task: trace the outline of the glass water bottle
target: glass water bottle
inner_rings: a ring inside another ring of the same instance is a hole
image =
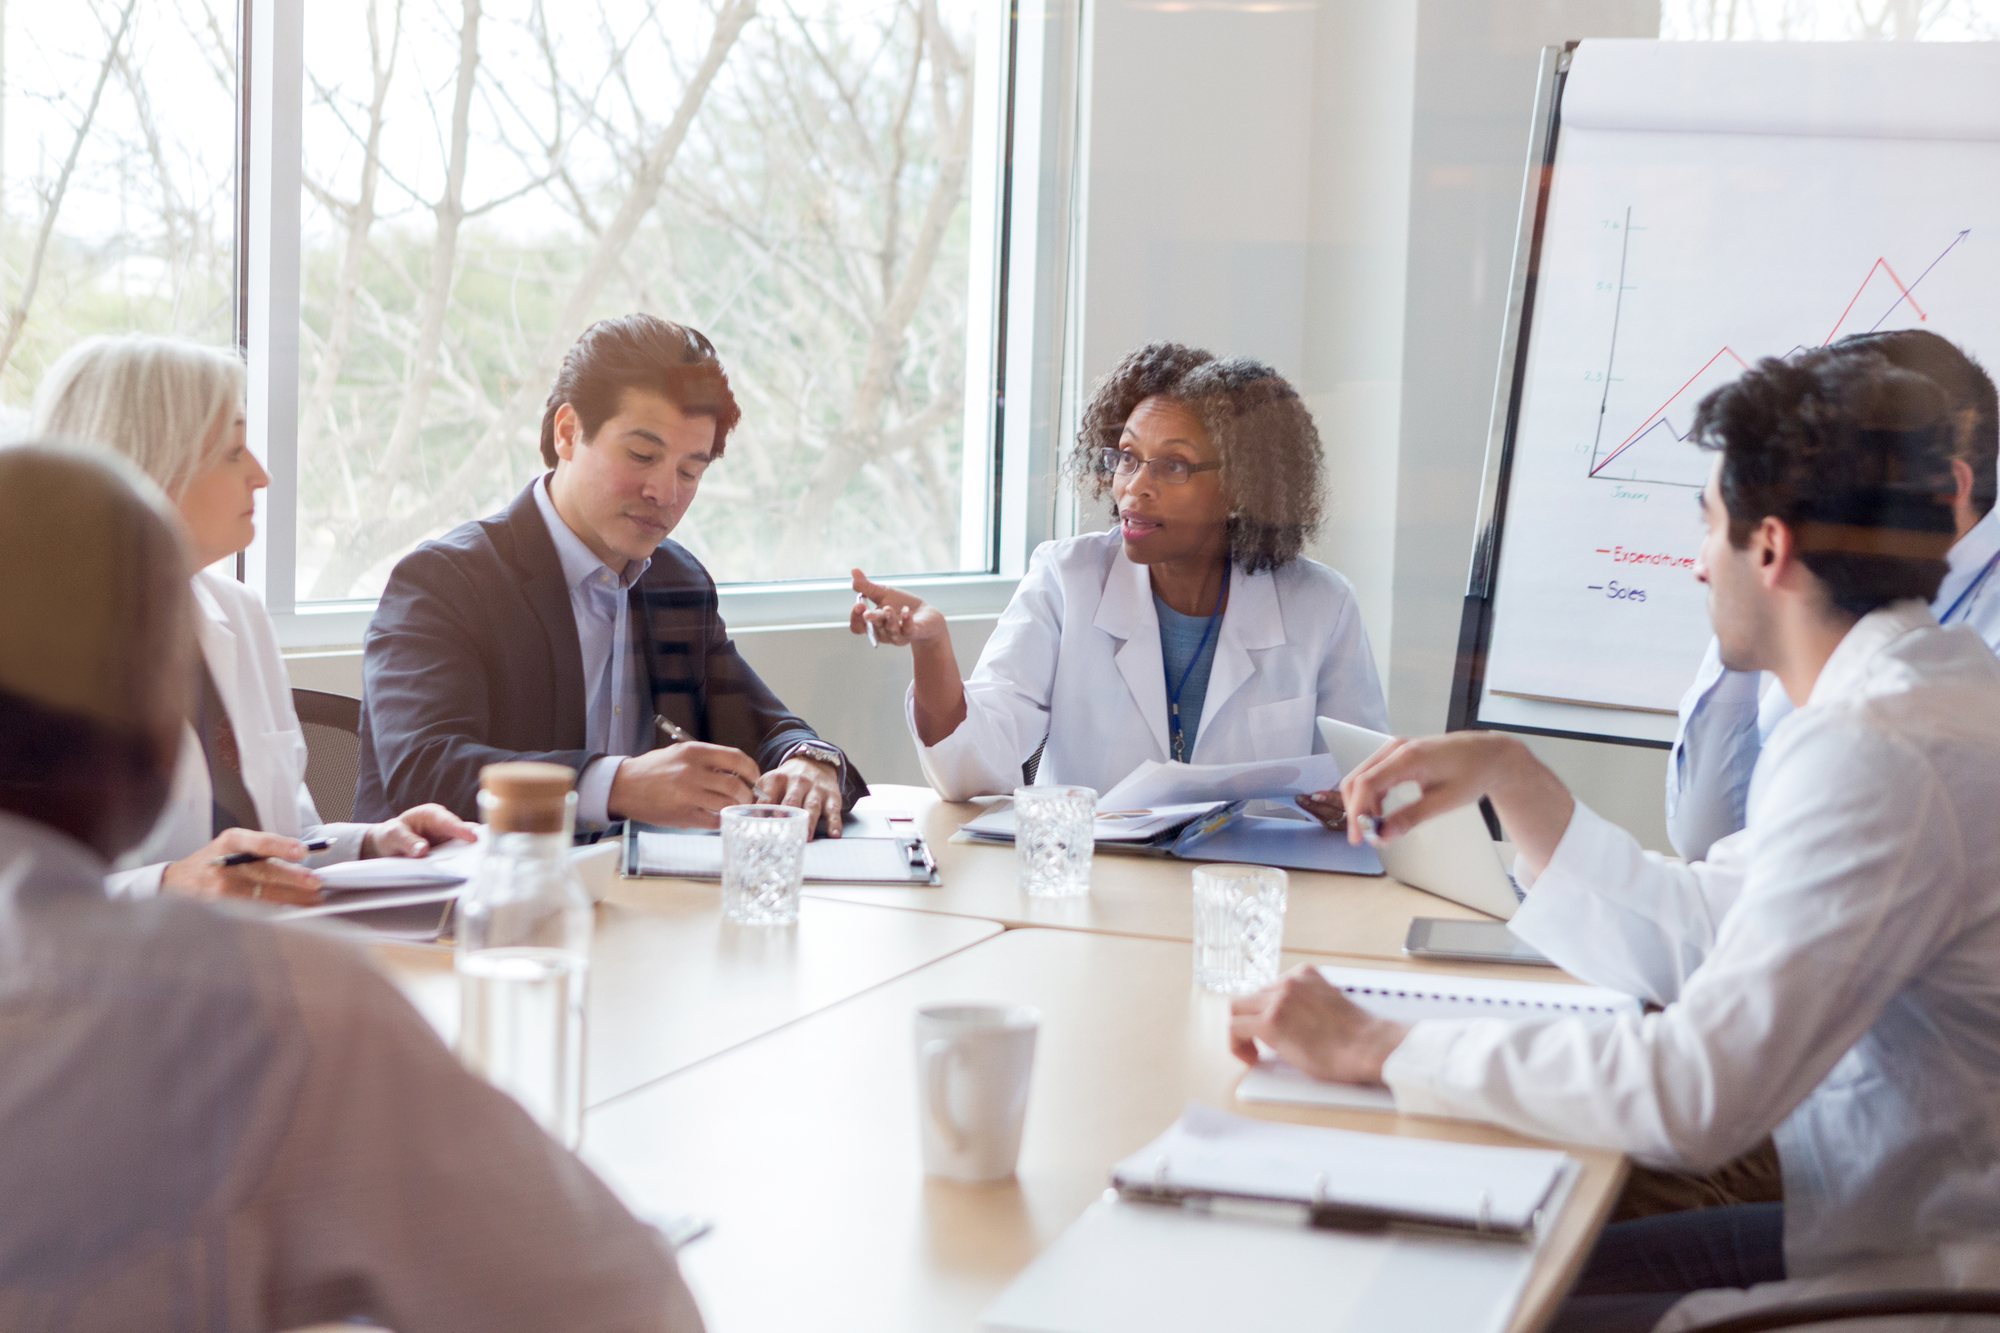
[[[575,813],[574,772],[561,764],[509,762],[486,766],[481,773],[480,812],[490,837],[458,907],[456,961],[461,999],[459,1054],[468,1067],[517,1099],[553,1137],[573,1149],[580,1144],[584,1085],[585,1005],[593,906],[569,862]]]

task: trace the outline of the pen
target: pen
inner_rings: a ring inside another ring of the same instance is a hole
[[[232,867],[256,863],[269,858],[263,854],[248,852],[238,852],[212,858],[211,865],[223,867]],[[304,842],[307,854],[322,852],[331,847],[331,840],[327,838],[317,838]]]
[[[657,728],[670,744],[696,741],[695,737],[664,716],[656,713],[654,720]]]
[[[866,620],[864,615],[864,625],[867,639],[871,648],[879,646],[878,634],[874,624]],[[857,592],[856,599],[857,603],[865,607],[872,607],[865,595]]]

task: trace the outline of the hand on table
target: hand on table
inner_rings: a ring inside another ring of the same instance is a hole
[[[1248,1065],[1258,1064],[1260,1041],[1286,1062],[1318,1080],[1348,1083],[1380,1083],[1383,1065],[1408,1031],[1407,1025],[1374,1016],[1353,1003],[1314,968],[1303,965],[1285,974],[1272,987],[1232,1000],[1229,1038],[1232,1054]]]
[[[843,796],[838,767],[799,755],[787,760],[763,775],[756,783],[757,798],[768,803],[797,807],[807,811],[810,837],[823,829],[829,837],[841,836]]]
[[[619,765],[606,802],[613,818],[628,818],[666,827],[713,828],[719,826],[719,813],[726,806],[751,803],[760,774],[753,758],[738,749],[699,741],[685,741],[624,759]]]
[[[472,827],[440,804],[424,804],[407,810],[394,819],[373,826],[364,837],[360,853],[363,858],[384,857],[423,857],[434,847],[449,841],[476,842],[476,833]]]
[[[299,863],[308,854],[304,842],[294,837],[240,829],[228,829],[191,855],[164,867],[161,883],[163,890],[182,896],[211,899],[253,899],[288,905],[305,905],[320,901],[320,879]],[[229,867],[216,863],[223,857],[246,852],[266,859]]]

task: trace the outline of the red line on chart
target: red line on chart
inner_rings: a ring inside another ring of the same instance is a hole
[[[1885,272],[1899,292],[1899,297],[1870,328],[1871,332],[1880,327],[1898,307],[1907,302],[1915,310],[1920,321],[1928,322],[1928,314],[1916,301],[1914,291],[1940,262],[1968,237],[1970,229],[1962,229],[1912,283],[1905,284],[1885,256],[1878,256],[1819,346],[1829,345],[1837,336],[1878,271]],[[1677,438],[1683,438],[1663,417],[1669,407],[1726,354],[1747,370],[1749,364],[1726,343],[1699,369],[1610,453],[1591,467],[1587,475],[1595,479],[1613,461],[1640,442],[1660,424],[1665,424]],[[1806,349],[1802,346],[1793,349],[1794,353]]]
[[[1833,327],[1822,341],[1821,347],[1831,343],[1878,269],[1887,273],[1901,293],[1901,299],[1908,301],[1917,312],[1920,321],[1927,321],[1927,313],[1916,302],[1909,287],[1905,286],[1885,257],[1879,257],[1871,267]]]
[[[1726,343],[1698,370],[1657,409],[1646,417],[1639,427],[1597,465],[1590,469],[1589,476],[1595,477],[1607,466],[1635,443],[1640,435],[1648,429],[1666,410],[1670,405],[1723,356],[1727,354],[1747,369],[1749,364]]]

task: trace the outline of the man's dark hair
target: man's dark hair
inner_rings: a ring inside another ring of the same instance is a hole
[[[1969,465],[1973,478],[1970,497],[1975,516],[1982,517],[1993,509],[2000,486],[2000,400],[1994,381],[1975,359],[1944,337],[1927,330],[1907,329],[1853,334],[1832,345],[1841,351],[1863,350],[1879,354],[1894,365],[1927,378],[1942,391],[1958,432],[1956,455]]]
[[[627,389],[661,395],[687,415],[712,417],[717,425],[712,457],[720,457],[741,414],[713,345],[698,330],[647,314],[641,313],[599,321],[586,329],[569,350],[547,401],[540,442],[543,461],[551,470],[556,466],[555,417],[565,401],[576,411],[586,441],[616,412]]]
[[[1818,349],[1792,359],[1766,358],[1736,381],[1708,395],[1697,408],[1691,439],[1723,456],[1717,480],[1733,546],[1742,549],[1764,518],[1776,518],[1790,528],[1805,567],[1826,587],[1832,605],[1855,618],[1902,598],[1932,599],[1947,569],[1945,557],[1955,535],[1950,506],[1955,487],[1950,468],[1956,441],[1944,394],[1927,378],[1895,366],[1876,354]]]
[[[1099,450],[1119,443],[1127,418],[1145,398],[1161,396],[1183,405],[1201,421],[1222,461],[1221,479],[1229,504],[1229,556],[1246,574],[1281,566],[1296,558],[1319,524],[1323,508],[1322,452],[1315,423],[1293,386],[1268,365],[1244,357],[1219,360],[1209,351],[1173,343],[1152,343],[1129,353],[1097,383],[1085,408],[1069,467],[1081,486],[1098,498],[1111,491],[1111,479],[1097,470]]]

